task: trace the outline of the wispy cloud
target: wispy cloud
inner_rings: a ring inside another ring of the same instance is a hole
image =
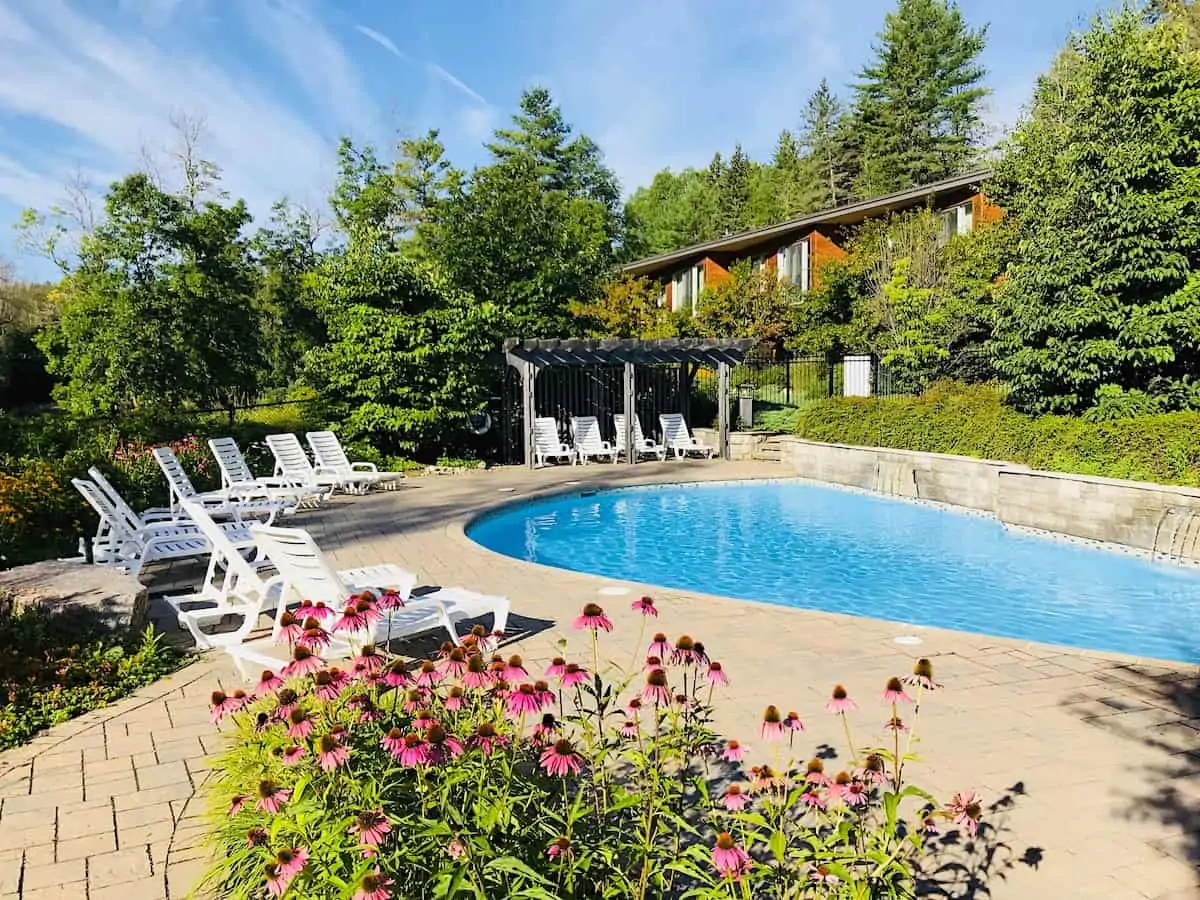
[[[488,105],[488,101],[473,89],[440,65],[431,62],[427,64],[427,69],[434,75],[457,89],[481,105]]]
[[[395,43],[387,36],[376,30],[361,24],[356,24],[355,28],[361,33],[378,44],[386,50],[400,59],[408,61],[410,57],[399,49]]]
[[[452,86],[481,106],[489,106],[488,101],[476,91],[463,81],[438,63],[430,61],[423,64],[426,72]],[[403,60],[412,62],[413,58],[399,48],[391,38],[375,29],[361,24],[356,24],[355,28],[362,34],[378,44],[390,53]]]

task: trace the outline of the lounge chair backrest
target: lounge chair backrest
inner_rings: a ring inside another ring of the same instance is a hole
[[[660,423],[663,429],[663,439],[665,444],[670,447],[681,445],[689,445],[693,442],[692,437],[683,418],[682,413],[660,414]]]
[[[219,527],[202,504],[191,500],[183,500],[180,505],[205,538],[210,542],[213,553],[213,562],[219,562],[227,571],[227,589],[235,583],[239,592],[260,591],[264,589],[264,583],[253,566],[250,565],[233,544],[225,530]],[[215,566],[210,565],[210,578]]]
[[[311,481],[315,475],[314,469],[297,437],[293,434],[279,434],[267,436],[266,441],[276,460],[278,474],[286,477],[297,478],[305,482]]]
[[[317,466],[336,471],[348,471],[352,469],[351,463],[344,450],[336,434],[332,431],[306,432],[306,438],[313,451]]]
[[[540,417],[535,420],[535,449],[553,452],[557,452],[562,444],[559,434],[557,422],[553,417]]]
[[[614,427],[616,431],[615,440],[617,446],[623,446],[625,431],[625,418],[623,414],[614,414]],[[633,438],[635,446],[642,446],[648,443],[642,431],[640,421],[640,417],[635,416],[633,420]]]
[[[107,498],[116,514],[130,530],[136,531],[141,525],[140,519],[136,513],[125,501],[97,467],[89,467],[88,473],[94,483],[95,487]]]
[[[168,447],[155,447],[152,452],[170,486],[172,498],[181,500],[195,497],[198,493],[172,449]]]
[[[230,437],[212,438],[208,441],[211,452],[217,461],[222,476],[223,486],[228,487],[234,484],[242,484],[255,481],[255,478],[234,438]]]
[[[136,525],[127,521],[116,508],[108,497],[92,482],[84,479],[72,478],[72,483],[98,515],[104,525],[124,539],[131,538],[137,529]]]
[[[571,426],[573,439],[577,447],[584,450],[601,450],[603,442],[600,431],[599,423],[596,417],[592,416],[572,417]]]

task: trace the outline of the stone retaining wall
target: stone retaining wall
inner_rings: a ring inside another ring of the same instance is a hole
[[[1037,471],[1010,463],[933,453],[818,443],[789,437],[781,438],[784,463],[802,477],[899,496],[929,500],[990,512],[1008,524],[1119,544],[1187,559],[1200,560],[1200,490],[1089,476]]]

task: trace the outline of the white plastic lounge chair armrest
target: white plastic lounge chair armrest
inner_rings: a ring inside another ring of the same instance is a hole
[[[352,471],[358,471],[377,472],[378,468],[376,464],[370,462],[360,461],[350,463]]]
[[[342,474],[338,469],[331,467],[317,465],[313,467],[314,473],[320,475],[337,475]]]
[[[180,514],[171,510],[163,508],[151,508],[142,512],[139,517],[144,523],[183,520],[186,520]]]

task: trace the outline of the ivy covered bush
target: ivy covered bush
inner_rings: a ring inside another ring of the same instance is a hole
[[[650,597],[634,602],[644,627],[632,646],[610,647],[613,624],[600,607],[589,603],[574,622],[583,646],[569,647],[542,672],[517,655],[497,653],[493,638],[477,628],[459,647],[447,642],[435,660],[389,658],[373,645],[362,645],[348,665],[328,665],[319,655],[335,633],[370,627],[398,598],[357,595],[341,615],[312,604],[287,620],[281,639],[292,641],[292,660],[278,675],[267,670],[251,690],[212,693],[213,717],[228,734],[229,748],[216,765],[212,793],[216,865],[208,879],[224,896],[389,900],[393,898],[912,897],[918,869],[944,827],[975,835],[982,809],[974,792],[958,793],[944,805],[906,780],[916,745],[921,704],[937,686],[928,660],[857,701],[839,684],[822,709],[786,713],[787,706],[767,706],[756,734],[725,740],[711,727],[715,705],[734,676],[690,635],[646,637],[645,625],[658,613]],[[809,716],[837,717],[846,746],[806,761],[803,720]],[[602,661],[618,648],[630,670]]]
[[[1200,411],[1137,415],[1142,407],[1132,401],[1124,409],[1115,404],[1106,408],[1115,416],[1124,411],[1126,418],[1073,417],[1052,415],[1027,416],[1005,404],[1002,391],[993,384],[967,386],[943,381],[921,396],[881,398],[842,398],[814,403],[796,413],[795,434],[808,440],[962,455],[1018,463],[1045,470],[1186,485],[1200,485]]]

